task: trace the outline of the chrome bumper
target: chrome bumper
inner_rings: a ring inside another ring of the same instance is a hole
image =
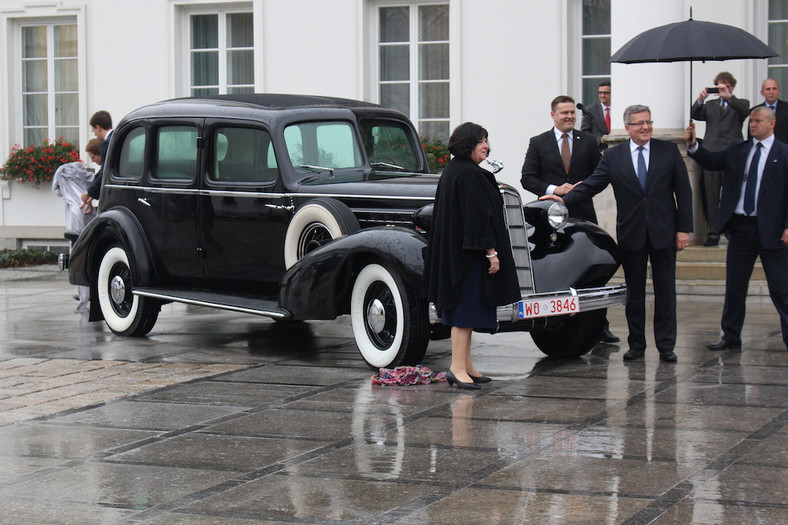
[[[522,300],[546,299],[557,297],[574,296],[578,297],[581,312],[596,310],[625,304],[627,296],[626,284],[596,288],[578,289],[570,288],[566,290],[528,295]],[[499,323],[515,323],[525,320],[518,317],[519,303],[512,304],[496,307],[497,319]],[[432,302],[429,306],[429,319],[431,325],[439,321],[438,313]]]
[[[58,256],[58,266],[60,271],[64,271],[64,270],[68,269],[69,261],[69,254],[67,253],[60,253]]]

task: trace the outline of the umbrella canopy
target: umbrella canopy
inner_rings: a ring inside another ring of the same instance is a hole
[[[703,61],[720,61],[734,59],[768,58],[780,55],[751,34],[737,27],[717,23],[692,20],[690,11],[690,20],[664,25],[646,31],[634,37],[609,58],[608,62],[631,64],[636,63],[690,61],[690,101],[693,95],[692,84],[692,62],[696,60]]]
[[[776,52],[753,35],[737,27],[711,22],[690,20],[657,27],[646,31],[633,38],[610,57],[609,62],[624,63],[666,62],[704,60],[720,61],[731,59],[766,58],[778,56]]]

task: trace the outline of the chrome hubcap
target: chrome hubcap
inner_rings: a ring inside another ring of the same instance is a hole
[[[111,279],[110,286],[110,292],[112,299],[115,303],[120,304],[124,301],[126,294],[126,289],[125,284],[123,280],[120,276],[115,276]]]
[[[381,301],[377,299],[373,299],[370,303],[367,310],[367,324],[374,333],[380,333],[385,327],[386,316],[385,315],[385,309]]]

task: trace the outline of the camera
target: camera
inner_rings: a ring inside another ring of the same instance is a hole
[[[708,94],[719,94],[720,90],[718,87],[708,87],[706,90]]]

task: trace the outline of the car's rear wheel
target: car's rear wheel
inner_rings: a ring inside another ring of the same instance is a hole
[[[537,330],[531,331],[532,339],[540,350],[548,356],[556,358],[573,358],[581,356],[589,352],[598,342],[602,332],[606,316],[606,309],[600,309],[576,314],[568,318],[561,324],[545,330]]]
[[[418,289],[405,283],[396,273],[381,265],[372,263],[365,266],[359,273],[354,283],[351,298],[351,320],[355,340],[363,358],[369,366],[376,369],[419,364],[425,354],[429,338],[429,327],[426,302],[420,297]]]
[[[356,232],[360,227],[357,219],[350,209],[343,203],[334,199],[326,198],[319,198],[309,201],[296,212],[288,227],[285,239],[284,254],[286,268],[289,268],[304,255],[341,236]]]
[[[160,303],[152,299],[137,296],[132,294],[133,285],[127,252],[119,246],[113,246],[107,250],[103,256],[99,267],[97,281],[97,292],[99,304],[106,323],[115,334],[126,336],[141,336],[147,334],[153,327],[157,319],[160,308]]]

